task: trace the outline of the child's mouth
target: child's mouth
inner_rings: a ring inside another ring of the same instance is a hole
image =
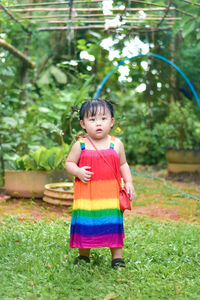
[[[102,129],[97,129],[96,132],[102,132]]]

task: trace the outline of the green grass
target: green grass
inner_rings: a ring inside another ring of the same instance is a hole
[[[30,221],[19,222],[16,217],[1,217],[0,229],[0,300],[15,299],[40,299],[44,300],[71,299],[139,299],[143,300],[148,299],[188,299],[199,299],[200,295],[199,275],[200,271],[200,227],[196,224],[191,224],[159,221],[148,218],[137,217],[125,221],[125,238],[124,256],[127,268],[117,271],[110,268],[111,260],[109,250],[105,248],[91,250],[91,264],[88,265],[84,263],[78,266],[73,266],[73,261],[77,254],[77,249],[69,250],[69,234],[70,226],[69,222],[61,218],[54,221],[43,220],[35,223]]]

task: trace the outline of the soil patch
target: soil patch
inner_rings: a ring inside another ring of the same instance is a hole
[[[124,216],[126,218],[131,218],[135,216],[147,216],[153,218],[159,219],[160,220],[164,220],[183,221],[187,223],[196,223],[200,224],[200,218],[192,216],[187,216],[189,215],[182,216],[178,209],[176,208],[163,208],[156,204],[150,204],[145,207],[136,206],[135,205],[131,211],[125,211]]]
[[[32,200],[28,199],[11,199],[0,204],[0,215],[3,216],[18,216],[21,220],[25,219],[38,220],[45,218],[52,220],[57,219],[55,218],[61,217],[70,218],[71,216],[71,208],[68,208],[64,206],[55,205],[49,204],[45,202],[41,199],[36,199]]]
[[[150,204],[145,207],[134,207],[132,211],[126,211],[125,213],[125,217],[131,217],[144,215],[165,220],[170,219],[175,221],[179,221],[181,217],[177,209],[162,208],[158,206],[160,205],[154,204]]]
[[[145,176],[147,174],[159,177],[167,180],[167,183],[171,185],[178,190],[182,190],[183,192],[188,193],[200,198],[200,174],[188,174],[182,173],[177,175],[167,174],[167,171],[159,168],[147,167],[143,166],[135,171],[142,173],[138,176],[133,174],[134,183],[137,194],[136,204],[135,202],[131,212],[127,211],[124,214],[125,217],[130,218],[136,216],[147,216],[163,220],[170,220],[200,223],[200,201],[195,200],[185,197],[176,191],[170,191],[161,181],[151,178],[143,177],[142,172]],[[53,205],[45,202],[40,199],[4,199],[1,196],[0,201],[0,216],[17,216],[21,220],[25,220],[29,219],[35,221],[45,218],[52,220],[61,217],[66,218],[70,218],[71,216],[72,209],[65,206]]]

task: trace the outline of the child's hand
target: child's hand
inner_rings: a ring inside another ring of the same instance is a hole
[[[131,201],[135,200],[136,194],[132,183],[131,182],[127,182],[126,185],[127,192],[130,196]]]
[[[79,171],[78,178],[84,183],[88,183],[91,179],[92,174],[94,174],[94,173],[87,170],[88,169],[92,168],[89,166],[84,166],[80,168],[79,167]]]

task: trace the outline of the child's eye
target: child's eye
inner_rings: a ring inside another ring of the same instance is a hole
[[[95,122],[95,118],[90,118],[89,120],[93,122],[94,120]]]
[[[102,120],[106,120],[106,117],[102,117]]]

